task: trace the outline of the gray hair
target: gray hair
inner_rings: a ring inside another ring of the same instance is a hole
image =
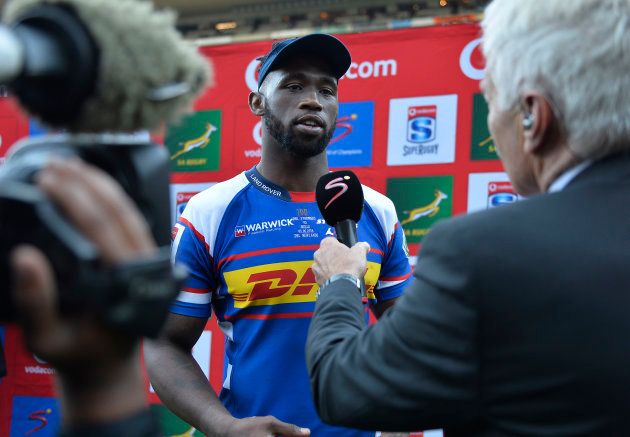
[[[527,89],[543,92],[551,102],[567,136],[569,147],[578,157],[595,159],[630,148],[630,0],[526,0],[495,0],[487,7],[482,25],[484,34],[483,49],[487,63],[487,72],[496,90],[497,105],[505,111],[518,105],[520,93]]]

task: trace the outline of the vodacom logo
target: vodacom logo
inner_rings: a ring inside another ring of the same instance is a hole
[[[258,79],[257,70],[260,63],[257,59],[253,59],[249,64],[246,69],[245,76],[246,83],[251,92],[256,92],[258,88]]]
[[[483,39],[479,38],[469,42],[464,48],[460,56],[460,67],[463,73],[468,77],[474,80],[482,80],[485,76],[485,70],[482,68],[478,68],[473,65],[473,56],[476,50],[480,45]]]
[[[398,62],[394,59],[379,60],[356,62],[352,62],[347,72],[342,78],[350,80],[376,78],[398,76]],[[258,82],[257,71],[260,61],[253,59],[248,65],[246,69],[245,76],[246,83],[249,89],[254,93],[258,88]]]

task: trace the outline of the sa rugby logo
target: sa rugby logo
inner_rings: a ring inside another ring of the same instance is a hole
[[[410,211],[402,211],[408,216],[403,220],[401,221],[401,225],[406,225],[404,224],[410,223],[422,217],[432,217],[439,213],[440,209],[439,205],[443,200],[448,198],[448,195],[437,189],[435,191],[435,198],[427,205],[417,208],[415,208]]]
[[[279,304],[312,302],[316,300],[316,294],[318,286],[311,268],[312,260],[262,265],[224,273],[225,281],[228,287],[228,292],[234,300],[234,306],[241,309],[251,306],[275,305]],[[365,278],[369,299],[375,299],[373,291],[380,272],[380,264],[368,263],[368,271]]]
[[[420,243],[425,235],[429,232],[431,226],[439,220],[451,216],[452,212],[452,189],[453,181],[451,176],[440,176],[436,177],[400,178],[388,179],[387,184],[387,195],[395,204],[398,217],[403,228],[404,235],[409,243]]]
[[[473,96],[473,115],[472,126],[471,149],[471,160],[497,160],[498,158],[495,144],[487,126],[488,106],[482,94],[478,93]]]
[[[173,154],[170,159],[174,160],[187,153],[193,150],[198,148],[202,149],[206,147],[210,142],[211,135],[219,129],[210,123],[206,123],[206,129],[199,137],[191,139],[187,141],[180,143],[180,150]]]
[[[213,111],[199,111],[184,118],[180,123],[169,126],[165,139],[165,143],[169,150],[171,158],[171,170],[178,172],[203,171],[219,170],[220,152],[221,122],[221,111],[215,110]]]

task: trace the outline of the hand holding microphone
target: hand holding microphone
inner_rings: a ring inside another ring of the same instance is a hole
[[[369,251],[369,245],[365,243],[358,243],[357,232],[357,223],[361,218],[364,199],[362,187],[356,175],[352,171],[345,170],[327,173],[319,179],[316,189],[316,200],[320,211],[327,224],[335,228],[338,243],[331,238],[323,239],[319,250],[315,252],[313,270],[318,284],[322,286],[336,275],[348,274],[360,279],[359,287],[363,297],[365,297],[365,290],[364,277],[367,267],[366,255]],[[348,247],[343,248],[342,244]]]
[[[348,274],[359,278],[363,278],[367,269],[367,260],[366,256],[370,249],[369,243],[364,242],[360,242],[349,248],[334,238],[329,237],[322,240],[320,247],[314,254],[314,262],[312,269],[318,284],[322,286],[332,277],[339,274]]]

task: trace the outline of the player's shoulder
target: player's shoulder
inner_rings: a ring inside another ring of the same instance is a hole
[[[243,172],[230,179],[216,184],[215,184],[192,197],[188,203],[187,208],[191,211],[195,211],[196,214],[212,214],[226,209],[229,205],[240,192],[249,185],[249,184]]]
[[[392,201],[388,197],[381,193],[365,185],[362,185],[364,196],[365,202],[377,213],[385,213],[389,214],[393,213],[395,216],[395,207]]]

